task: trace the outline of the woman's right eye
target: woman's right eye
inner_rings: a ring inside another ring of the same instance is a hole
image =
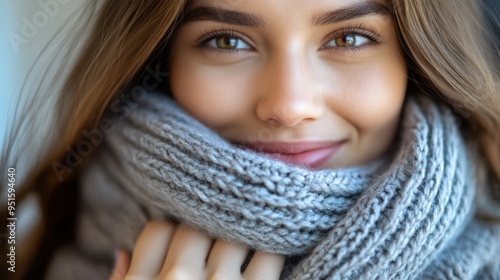
[[[226,50],[249,50],[252,48],[240,38],[232,36],[228,36],[224,35],[222,36],[218,36],[205,40],[204,44],[212,48]]]

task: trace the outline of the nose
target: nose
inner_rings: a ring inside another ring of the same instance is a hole
[[[319,118],[324,114],[321,94],[318,90],[318,82],[314,78],[314,74],[309,64],[306,60],[295,57],[283,57],[277,57],[267,65],[267,71],[263,71],[264,76],[260,85],[262,91],[256,109],[258,118],[266,122],[276,122],[284,126],[290,127],[313,121]]]

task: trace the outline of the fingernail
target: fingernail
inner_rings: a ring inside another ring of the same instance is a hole
[[[117,263],[120,256],[120,251],[122,251],[118,248],[115,248],[114,251],[114,258],[113,267],[115,267]]]

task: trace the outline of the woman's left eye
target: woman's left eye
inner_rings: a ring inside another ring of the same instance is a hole
[[[236,37],[222,35],[224,36],[219,36],[209,39],[205,42],[206,45],[216,49],[229,50],[249,50],[252,48],[241,39]]]
[[[345,48],[360,47],[366,44],[371,42],[371,40],[365,36],[353,34],[344,34],[346,35],[339,36],[328,42],[325,46],[327,48],[332,47]]]

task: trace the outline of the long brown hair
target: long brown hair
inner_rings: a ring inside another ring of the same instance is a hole
[[[89,10],[98,10],[92,30],[63,86],[57,102],[52,144],[48,142],[37,164],[30,172],[17,192],[17,201],[21,202],[29,193],[36,193],[39,197],[43,211],[41,242],[37,247],[40,255],[52,251],[50,237],[63,232],[61,225],[70,220],[73,212],[67,210],[75,204],[63,205],[62,201],[71,198],[77,202],[75,191],[77,174],[89,156],[81,163],[70,168],[64,164],[71,150],[75,150],[84,137],[83,132],[99,128],[105,111],[118,97],[119,93],[132,86],[147,70],[164,64],[164,55],[180,21],[180,17],[190,1],[186,0],[153,1],[149,0],[125,1],[107,0],[98,8],[94,2],[89,0]],[[452,107],[463,117],[464,135],[476,149],[478,173],[491,186],[499,184],[500,180],[500,83],[495,68],[499,55],[488,55],[487,33],[482,18],[479,4],[471,0],[438,1],[413,1],[393,0],[388,4],[394,12],[394,17],[407,57],[412,84]],[[17,137],[11,137],[4,152],[1,165],[3,170],[13,163],[11,152]],[[58,213],[70,213],[65,217],[57,217]],[[3,220],[7,213],[2,208]],[[35,257],[33,263],[41,261]],[[38,266],[46,265],[46,261]]]
[[[435,96],[448,104],[459,113],[463,121],[463,131],[471,146],[476,146],[477,170],[482,186],[486,184],[497,189],[491,189],[492,194],[499,193],[500,171],[500,106],[499,53],[493,53],[489,47],[496,44],[494,37],[488,31],[484,24],[485,18],[481,16],[481,6],[478,1],[394,1],[395,17],[403,45],[408,55],[408,62],[413,82],[422,90]]]
[[[30,193],[38,194],[43,214],[37,240],[44,240],[39,244],[32,244],[38,249],[26,250],[24,263],[18,258],[16,270],[17,277],[26,269],[25,278],[38,277],[42,274],[55,244],[60,241],[55,236],[61,236],[70,232],[67,224],[74,213],[76,189],[74,178],[85,162],[69,167],[66,160],[69,150],[76,149],[76,145],[82,140],[84,131],[91,131],[97,127],[105,110],[116,95],[127,87],[132,80],[139,75],[154,54],[161,53],[161,48],[165,47],[175,28],[175,24],[185,5],[186,0],[153,1],[147,0],[128,1],[106,0],[100,7],[98,1],[87,1],[84,13],[89,18],[96,16],[90,34],[60,91],[55,108],[56,114],[51,132],[56,140],[44,147],[49,152],[41,153],[41,157],[16,192],[17,205]],[[13,166],[17,158],[12,156],[15,141],[28,134],[21,134],[19,130],[26,126],[26,130],[36,130],[36,127],[29,127],[29,122],[16,125],[11,137],[7,141],[2,157],[1,167]],[[30,104],[19,122],[32,118],[36,104]],[[7,243],[2,245],[2,255],[6,257]],[[2,209],[2,222],[6,221],[6,209]],[[62,174],[57,174],[54,168],[64,168]],[[32,265],[28,268],[26,262],[30,259]],[[83,25],[91,23],[79,21]],[[93,13],[98,10],[97,15]]]

